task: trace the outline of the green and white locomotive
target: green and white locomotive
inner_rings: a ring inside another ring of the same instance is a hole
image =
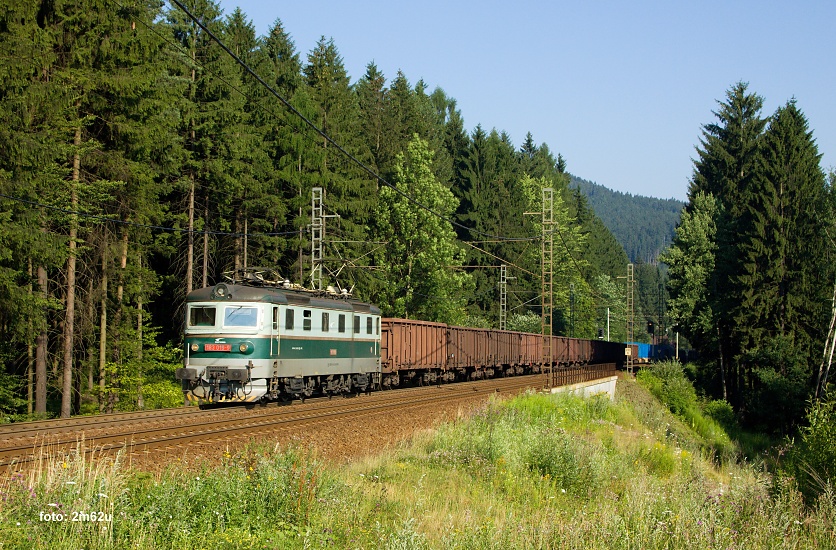
[[[187,295],[184,337],[184,366],[176,370],[176,379],[181,380],[185,398],[202,403],[223,402],[250,402],[369,391],[380,386],[380,310],[375,306],[354,300],[345,292],[303,290],[286,280],[269,282],[261,277],[249,276],[197,290]]]

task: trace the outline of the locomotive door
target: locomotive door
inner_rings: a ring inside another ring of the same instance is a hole
[[[280,346],[279,333],[279,322],[280,318],[278,306],[272,306],[272,320],[270,332],[270,353],[271,357],[275,357],[279,355]]]

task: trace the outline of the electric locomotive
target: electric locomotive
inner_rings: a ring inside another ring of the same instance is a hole
[[[184,335],[184,366],[176,370],[175,376],[181,383],[186,399],[202,403],[223,402],[251,402],[306,397],[316,394],[328,395],[368,391],[380,386],[381,375],[380,352],[380,311],[376,306],[355,300],[346,291],[309,291],[280,278],[267,270],[246,270],[227,277],[227,282],[194,291],[187,296]]]

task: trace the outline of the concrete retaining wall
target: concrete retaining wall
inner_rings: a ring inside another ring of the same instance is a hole
[[[608,394],[609,399],[614,400],[617,376],[611,376],[611,377],[552,388],[551,393],[555,394],[564,392],[572,394],[581,395],[587,397],[598,394],[604,393]]]

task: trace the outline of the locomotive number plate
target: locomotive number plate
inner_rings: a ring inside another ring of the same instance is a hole
[[[204,344],[204,351],[231,351],[231,344]]]

